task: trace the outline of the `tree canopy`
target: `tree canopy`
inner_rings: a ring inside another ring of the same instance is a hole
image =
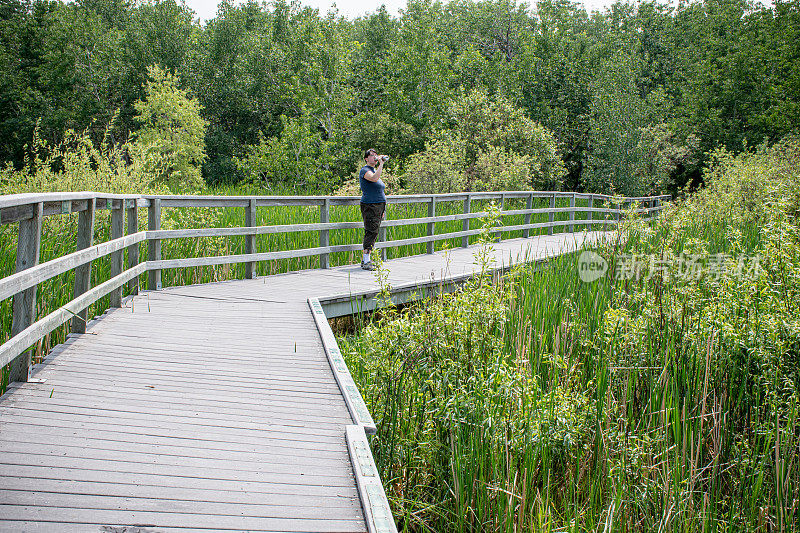
[[[777,0],[771,8],[746,0],[705,0],[671,6],[653,1],[615,4],[603,12],[587,13],[581,5],[567,0],[542,0],[533,6],[509,0],[450,1],[410,0],[399,16],[392,16],[383,8],[353,20],[281,0],[270,3],[222,1],[216,17],[201,25],[191,10],[177,0],[79,0],[68,4],[53,0],[6,0],[0,9],[0,160],[21,168],[36,125],[42,137],[56,143],[70,131],[87,131],[100,143],[111,124],[112,141],[121,144],[143,134],[136,103],[145,101],[153,68],[162,69],[196,106],[207,125],[203,137],[207,158],[198,158],[206,182],[280,181],[327,189],[353,175],[364,147],[372,146],[393,156],[390,170],[405,176],[431,147],[456,138],[465,143],[463,166],[453,172],[472,173],[479,158],[487,169],[499,158],[525,166],[520,185],[607,192],[644,193],[699,183],[706,153],[719,146],[735,151],[766,141],[775,142],[800,126],[800,56],[797,52],[800,0]],[[474,118],[503,112],[521,131],[491,126],[493,138],[478,147],[452,114],[468,95],[483,98]],[[549,135],[554,145],[540,152]],[[293,152],[301,144],[302,160]]]

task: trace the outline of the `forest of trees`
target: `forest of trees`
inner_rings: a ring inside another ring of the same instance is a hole
[[[534,7],[508,0],[435,2],[412,0],[397,18],[381,8],[354,21],[281,0],[270,3],[220,4],[217,16],[201,25],[192,10],[174,0],[140,2],[135,0],[1,0],[0,11],[0,161],[21,169],[35,134],[51,143],[61,142],[71,130],[88,133],[94,141],[122,145],[147,133],[141,102],[154,90],[153,75],[188,97],[199,112],[200,150],[195,158],[208,185],[253,181],[266,187],[281,184],[329,192],[354,173],[362,148],[372,146],[393,156],[390,171],[423,191],[426,171],[443,179],[438,190],[525,186],[633,194],[676,190],[699,182],[708,151],[720,145],[734,151],[785,137],[800,126],[800,0],[778,1],[768,8],[746,0],[705,0],[671,7],[657,2],[617,3],[603,13],[588,14],[581,5],[564,0],[540,0]]]

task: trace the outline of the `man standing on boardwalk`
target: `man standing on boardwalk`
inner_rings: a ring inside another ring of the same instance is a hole
[[[378,235],[378,231],[386,208],[385,186],[381,179],[382,170],[385,162],[388,160],[388,156],[378,155],[374,149],[370,148],[365,153],[364,157],[366,164],[360,169],[359,180],[362,193],[360,206],[364,225],[363,253],[361,268],[367,270],[375,270],[375,266],[371,259],[371,252]]]

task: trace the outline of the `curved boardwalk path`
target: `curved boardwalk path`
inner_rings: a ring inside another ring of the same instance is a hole
[[[327,358],[307,298],[336,302],[376,289],[375,275],[354,265],[238,281],[172,288],[139,295],[91,323],[86,334],[72,336],[34,368],[30,383],[14,383],[0,401],[0,530],[144,532],[186,530],[273,531],[367,531],[344,429],[354,423]],[[390,283],[397,287],[460,278],[473,271],[475,247],[451,250],[448,263],[442,253],[387,261]],[[549,257],[570,250],[601,233],[575,233],[510,240],[494,245],[498,264]]]

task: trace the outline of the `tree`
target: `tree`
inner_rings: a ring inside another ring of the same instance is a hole
[[[175,75],[158,66],[148,67],[149,80],[145,88],[146,98],[135,103],[137,114],[135,118],[142,127],[135,133],[134,156],[143,159],[148,170],[152,173],[154,181],[167,183],[174,188],[194,188],[202,185],[200,166],[206,158],[204,139],[207,123],[200,115],[201,107],[197,100],[178,87]]]
[[[469,93],[463,93],[451,103],[443,123],[434,133],[424,152],[412,156],[406,174],[408,183],[413,190],[421,192],[453,192],[457,190],[487,190],[497,187],[504,189],[518,189],[529,187],[544,189],[559,189],[565,170],[556,148],[556,142],[550,131],[526,117],[520,109],[501,96],[491,99],[485,91],[476,90]],[[429,176],[433,172],[441,177]]]

